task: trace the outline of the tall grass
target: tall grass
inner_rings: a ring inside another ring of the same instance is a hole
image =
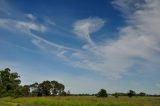
[[[160,97],[135,97],[131,98],[125,97],[113,98],[115,97],[101,98],[93,97],[73,96],[61,97],[63,96],[59,97],[31,97],[15,98],[17,99],[11,98],[1,98],[0,101],[0,106],[160,106]]]

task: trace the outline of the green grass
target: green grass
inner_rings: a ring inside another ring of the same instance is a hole
[[[115,97],[102,98],[82,96],[74,96],[60,97],[56,96],[58,97],[30,97],[16,98],[16,99],[8,97],[6,98],[1,98],[0,101],[0,106],[160,106],[160,97],[135,97],[131,98],[125,97],[113,98]]]

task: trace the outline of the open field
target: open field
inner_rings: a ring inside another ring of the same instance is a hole
[[[11,98],[1,98],[0,101],[0,106],[160,106],[160,97],[135,97],[131,98],[125,97],[113,98],[115,97],[102,98],[81,96],[70,96],[64,97],[60,96],[62,97],[31,97],[15,98],[17,99]]]

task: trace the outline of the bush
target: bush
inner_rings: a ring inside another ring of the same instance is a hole
[[[130,97],[131,99],[131,97],[136,95],[135,91],[131,90],[129,90],[128,95]]]
[[[108,97],[107,91],[105,89],[101,89],[97,94],[97,97]]]

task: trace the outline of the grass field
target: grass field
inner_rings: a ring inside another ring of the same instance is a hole
[[[8,98],[1,98],[0,101],[0,106],[160,106],[160,97],[135,97],[131,98],[125,97],[113,98],[115,97],[102,98],[82,96],[69,96],[65,97],[31,97],[15,98],[17,99],[6,97]]]

